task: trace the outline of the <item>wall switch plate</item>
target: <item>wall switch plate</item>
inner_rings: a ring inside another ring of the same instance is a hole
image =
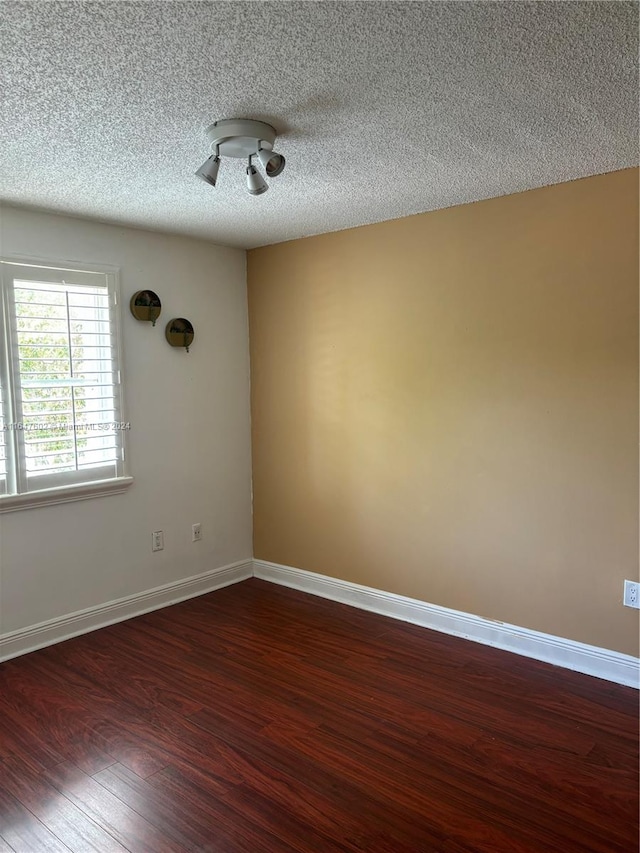
[[[623,602],[625,606],[640,609],[640,583],[627,580],[624,580],[624,595]]]
[[[159,551],[164,549],[164,544],[163,531],[157,531],[152,533],[152,551]]]
[[[201,523],[196,523],[192,525],[192,542],[199,541],[202,539]]]

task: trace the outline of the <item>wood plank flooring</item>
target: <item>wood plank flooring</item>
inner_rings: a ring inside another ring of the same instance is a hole
[[[365,851],[369,853],[548,853],[631,853],[638,850],[638,695],[636,691],[251,579],[188,602],[115,625],[0,665],[0,853],[241,853]]]

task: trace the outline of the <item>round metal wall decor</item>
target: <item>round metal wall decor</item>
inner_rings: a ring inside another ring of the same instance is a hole
[[[171,346],[185,348],[188,353],[189,348],[194,338],[194,330],[190,321],[184,318],[174,318],[168,322],[165,331],[165,335],[168,342]]]
[[[154,292],[150,290],[142,290],[133,294],[130,301],[130,309],[133,316],[140,321],[150,321],[154,327],[161,312],[161,301],[158,295]]]

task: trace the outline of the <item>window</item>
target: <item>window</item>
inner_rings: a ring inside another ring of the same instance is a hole
[[[11,260],[1,262],[0,319],[0,511],[53,502],[89,497],[106,492],[122,491],[132,481],[125,473],[126,424],[122,404],[117,317],[117,277],[116,272],[34,265]]]

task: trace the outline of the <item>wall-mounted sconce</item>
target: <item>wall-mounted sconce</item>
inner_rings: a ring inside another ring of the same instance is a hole
[[[137,292],[131,297],[130,304],[130,309],[133,316],[140,321],[150,321],[154,327],[161,313],[161,302],[159,296],[154,292],[150,290],[142,290]]]
[[[194,338],[194,330],[190,321],[184,318],[174,318],[168,322],[165,331],[166,338],[169,344],[174,347],[184,347],[188,353],[189,348]]]

